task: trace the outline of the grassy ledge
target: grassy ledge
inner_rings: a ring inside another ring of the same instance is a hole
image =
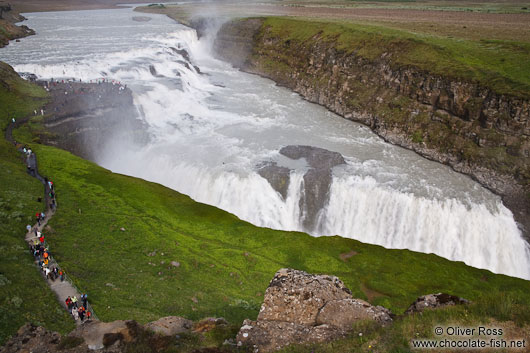
[[[522,64],[530,62],[530,43],[512,41],[490,40],[483,39],[478,41],[443,37],[394,29],[384,26],[360,24],[346,22],[318,20],[304,20],[281,17],[266,17],[264,24],[272,34],[285,39],[301,42],[309,41],[315,38],[335,43],[335,48],[339,51],[355,54],[371,60],[376,60],[384,54],[391,54],[390,62],[397,67],[411,66],[432,74],[454,79],[476,82],[500,94],[507,94],[523,98],[530,98],[530,66]]]

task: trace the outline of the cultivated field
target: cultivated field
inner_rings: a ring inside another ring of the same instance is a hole
[[[181,20],[195,16],[242,17],[255,16],[293,16],[311,19],[324,19],[334,21],[345,21],[363,24],[374,24],[413,32],[476,40],[481,39],[492,39],[530,42],[530,13],[527,9],[530,5],[510,3],[504,7],[495,7],[496,11],[490,10],[485,5],[481,7],[476,4],[473,10],[467,7],[449,6],[427,6],[423,3],[364,3],[350,2],[350,5],[343,5],[320,3],[300,3],[294,4],[272,3],[268,4],[238,3],[205,3],[143,7],[141,11],[167,14],[176,19]]]

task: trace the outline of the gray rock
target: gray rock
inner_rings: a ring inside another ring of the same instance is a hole
[[[146,324],[144,327],[157,333],[167,336],[171,336],[182,333],[187,332],[193,327],[193,322],[184,318],[176,316],[168,316],[152,322]]]
[[[272,162],[264,165],[258,169],[258,174],[267,180],[273,188],[275,190],[280,193],[280,194],[286,200],[289,185],[290,181],[290,174],[291,170],[289,168],[278,166],[276,163]]]
[[[469,304],[469,301],[460,297],[444,293],[439,293],[435,294],[430,294],[423,296],[419,297],[405,312],[407,314],[413,314],[411,313],[421,312],[426,309],[433,309],[446,306]]]
[[[343,156],[339,153],[312,146],[292,145],[281,148],[279,153],[288,158],[294,160],[305,159],[309,168],[304,175],[304,191],[299,202],[302,224],[307,231],[314,231],[317,224],[318,214],[327,204],[329,200],[329,192],[332,179],[332,169],[336,166],[346,164]],[[270,183],[272,187],[282,195],[284,199],[286,198],[290,180],[291,169],[283,166],[278,166],[276,162],[270,162],[258,167],[258,173]]]
[[[238,346],[249,346],[256,352],[264,352],[275,351],[291,344],[299,344],[323,342],[343,337],[351,331],[353,323],[359,320],[373,320],[383,325],[392,322],[392,315],[390,311],[382,307],[375,307],[360,299],[353,299],[350,291],[339,278],[334,276],[310,274],[302,271],[290,269],[281,269],[275,275],[266,291],[263,304],[256,321],[245,320],[236,338]]]
[[[334,276],[322,275],[314,275],[301,271],[290,269],[281,269],[275,275],[265,293],[264,300],[258,317],[258,321],[284,321],[304,325],[315,325],[317,316],[320,309],[329,301],[351,298],[351,293],[341,280]]]
[[[373,306],[364,300],[356,299],[343,299],[328,302],[320,311],[318,314],[316,322],[320,325],[325,324],[345,330],[351,328],[353,323],[360,320],[374,320],[384,325],[392,322],[392,315],[388,309],[380,306]]]

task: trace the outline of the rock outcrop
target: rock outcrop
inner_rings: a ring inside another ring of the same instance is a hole
[[[305,39],[289,37],[289,30],[271,30],[261,18],[226,22],[219,31],[214,45],[218,56],[245,71],[262,75],[299,93],[306,99],[324,106],[345,118],[365,124],[389,142],[411,149],[428,158],[449,165],[455,170],[469,175],[486,187],[502,196],[505,203],[512,211],[516,219],[528,235],[530,231],[530,105],[528,98],[498,93],[478,83],[456,78],[449,73],[444,77],[414,67],[395,64],[393,58],[399,55],[399,46],[389,46],[387,51],[377,57],[362,56],[362,50],[345,50],[334,36],[327,37],[319,34]]]
[[[86,159],[93,160],[104,151],[107,144],[116,141],[132,141],[139,143],[147,141],[149,137],[143,122],[139,118],[139,114],[134,105],[131,90],[123,86],[109,82],[101,83],[59,82],[38,82],[50,92],[52,100],[44,108],[45,117],[44,122],[45,132],[39,134],[39,142],[59,147]],[[42,114],[39,110],[37,114]]]
[[[160,334],[167,336],[171,336],[185,332],[189,331],[193,326],[193,321],[181,317],[173,316],[167,316],[169,317],[164,317],[157,320],[149,323],[144,326],[145,328]]]
[[[469,304],[469,301],[460,297],[444,293],[438,293],[436,294],[430,294],[420,297],[406,310],[405,314],[411,314],[421,312],[426,309],[435,309],[440,307],[449,306]]]
[[[303,182],[304,191],[300,199],[299,204],[300,212],[304,229],[310,232],[315,230],[318,214],[328,203],[329,199],[329,192],[332,179],[332,171],[334,167],[345,164],[343,156],[339,153],[316,147],[310,146],[290,145],[280,149],[279,153],[284,156],[292,160],[304,160],[308,166],[303,178]],[[268,162],[258,167],[258,172],[263,178],[267,179],[273,188],[280,193],[284,199],[286,198],[290,182],[290,177],[291,169],[284,166],[280,166],[275,162]]]
[[[389,310],[379,306],[375,307],[362,300],[353,298],[350,291],[339,278],[334,276],[309,274],[305,272],[291,269],[281,269],[275,275],[266,291],[263,303],[256,321],[245,320],[237,336],[237,345],[253,347],[254,352],[267,352],[277,350],[294,343],[312,343],[328,341],[346,336],[351,329],[354,322],[361,320],[372,320],[384,325],[392,322],[392,315]]]

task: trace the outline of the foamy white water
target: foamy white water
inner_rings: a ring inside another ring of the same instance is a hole
[[[161,183],[199,201],[217,206],[257,225],[278,229],[307,231],[314,235],[339,235],[391,248],[404,248],[438,255],[499,273],[530,279],[530,248],[522,238],[511,213],[497,197],[470,179],[436,163],[428,161],[409,151],[387,144],[365,127],[345,120],[267,80],[240,72],[211,56],[207,40],[198,40],[195,32],[162,16],[152,15],[150,22],[135,22],[131,18],[139,15],[128,9],[26,14],[29,20],[26,24],[39,33],[0,50],[0,59],[13,65],[18,72],[33,72],[41,78],[74,78],[88,81],[104,77],[124,83],[133,90],[135,102],[153,137],[147,146],[132,146],[123,141],[111,141],[97,163],[114,171]],[[316,229],[303,229],[299,207],[304,171],[303,163],[294,164],[287,196],[284,200],[255,169],[260,162],[281,159],[277,151],[285,145],[314,145],[344,154],[347,165],[336,167],[330,191],[330,201],[320,212]],[[172,48],[189,50],[193,65],[186,64],[184,57]]]

